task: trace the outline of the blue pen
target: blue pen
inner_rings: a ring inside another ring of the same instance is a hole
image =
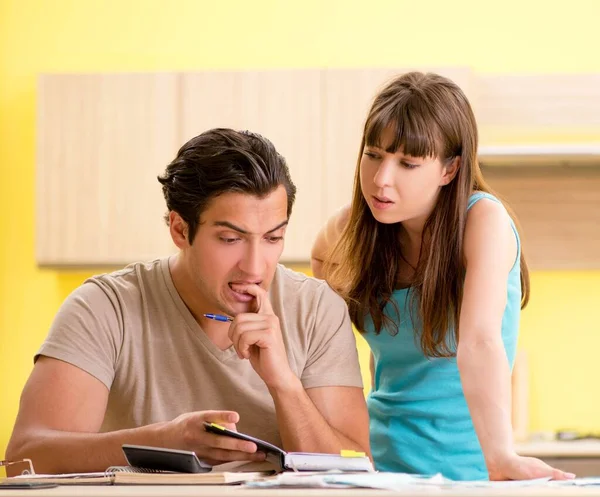
[[[215,320],[223,322],[229,322],[233,321],[233,318],[226,316],[218,314],[204,314],[203,313],[204,317]]]

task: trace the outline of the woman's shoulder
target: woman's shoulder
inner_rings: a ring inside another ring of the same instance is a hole
[[[512,225],[512,219],[508,211],[502,201],[497,197],[491,193],[480,191],[475,191],[469,197],[467,205],[467,223],[471,222],[472,223],[477,220],[486,219],[495,220]]]
[[[351,204],[347,204],[336,211],[330,218],[328,224],[332,224],[332,232],[339,237],[347,224],[350,218],[351,208]]]
[[[469,196],[467,204],[467,209],[469,212],[474,205],[480,204],[483,200],[483,205],[492,203],[497,205],[504,206],[501,200],[493,194],[488,192],[476,190]]]
[[[507,210],[501,200],[492,194],[480,191],[476,191],[469,197],[467,207],[467,228],[471,225],[483,225],[487,223],[491,223],[500,226],[504,225],[511,226],[512,222],[511,218]]]
[[[340,237],[350,218],[351,207],[349,203],[339,209],[330,217],[322,228],[318,235],[313,248],[313,258],[321,259],[330,248],[336,244]]]
[[[499,254],[501,247],[505,246],[509,259],[514,259],[511,254],[518,251],[519,240],[514,223],[509,213],[501,201],[493,195],[486,192],[474,192],[469,199],[464,238],[464,246],[465,254],[468,260],[470,255],[481,255],[482,251],[490,250]]]

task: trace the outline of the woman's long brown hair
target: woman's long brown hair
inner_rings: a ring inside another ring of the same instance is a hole
[[[346,299],[352,321],[359,331],[364,332],[366,315],[371,316],[376,334],[384,328],[394,335],[398,324],[383,312],[388,302],[397,307],[391,296],[398,283],[398,272],[403,255],[399,241],[401,223],[383,224],[375,220],[362,194],[360,182],[360,161],[365,146],[381,146],[380,139],[384,130],[391,129],[395,132],[395,140],[387,150],[393,152],[401,148],[403,153],[416,157],[436,157],[446,163],[460,157],[458,172],[454,179],[442,188],[433,211],[424,225],[419,261],[410,284],[412,297],[423,327],[419,337],[421,349],[429,357],[452,357],[459,335],[459,320],[465,271],[463,241],[469,196],[476,191],[494,193],[484,181],[477,159],[478,138],[476,121],[469,102],[460,88],[450,80],[439,75],[411,72],[393,79],[375,98],[365,123],[354,183],[353,198],[349,220],[340,238],[330,251],[324,266],[326,279]],[[521,308],[525,307],[529,298],[529,275],[524,256],[521,251]]]

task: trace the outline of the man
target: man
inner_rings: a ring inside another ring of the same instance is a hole
[[[170,234],[180,253],[149,263],[136,263],[122,270],[89,279],[66,299],[57,315],[48,336],[35,358],[35,366],[22,394],[20,409],[6,455],[11,460],[31,458],[38,473],[99,471],[125,462],[120,446],[125,443],[193,450],[203,459],[214,462],[264,459],[252,443],[205,432],[203,421],[220,423],[277,444],[289,451],[336,452],[348,448],[368,452],[368,421],[354,339],[345,303],[325,283],[291,271],[278,264],[296,191],[284,160],[269,141],[257,134],[214,128],[185,143],[160,179],[167,205]],[[231,323],[207,319],[205,313],[234,317]]]

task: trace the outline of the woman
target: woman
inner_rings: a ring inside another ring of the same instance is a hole
[[[346,298],[354,325],[361,331],[371,347],[372,391],[368,399],[373,456],[378,470],[427,474],[439,473],[456,480],[490,479],[571,478],[575,475],[559,471],[534,458],[518,457],[512,445],[510,377],[516,350],[520,310],[530,298],[528,272],[514,220],[484,182],[477,160],[477,127],[470,104],[461,89],[450,80],[435,74],[407,73],[392,81],[377,95],[366,119],[356,174],[352,205],[339,211],[320,232],[312,250],[313,274],[324,278]]]

